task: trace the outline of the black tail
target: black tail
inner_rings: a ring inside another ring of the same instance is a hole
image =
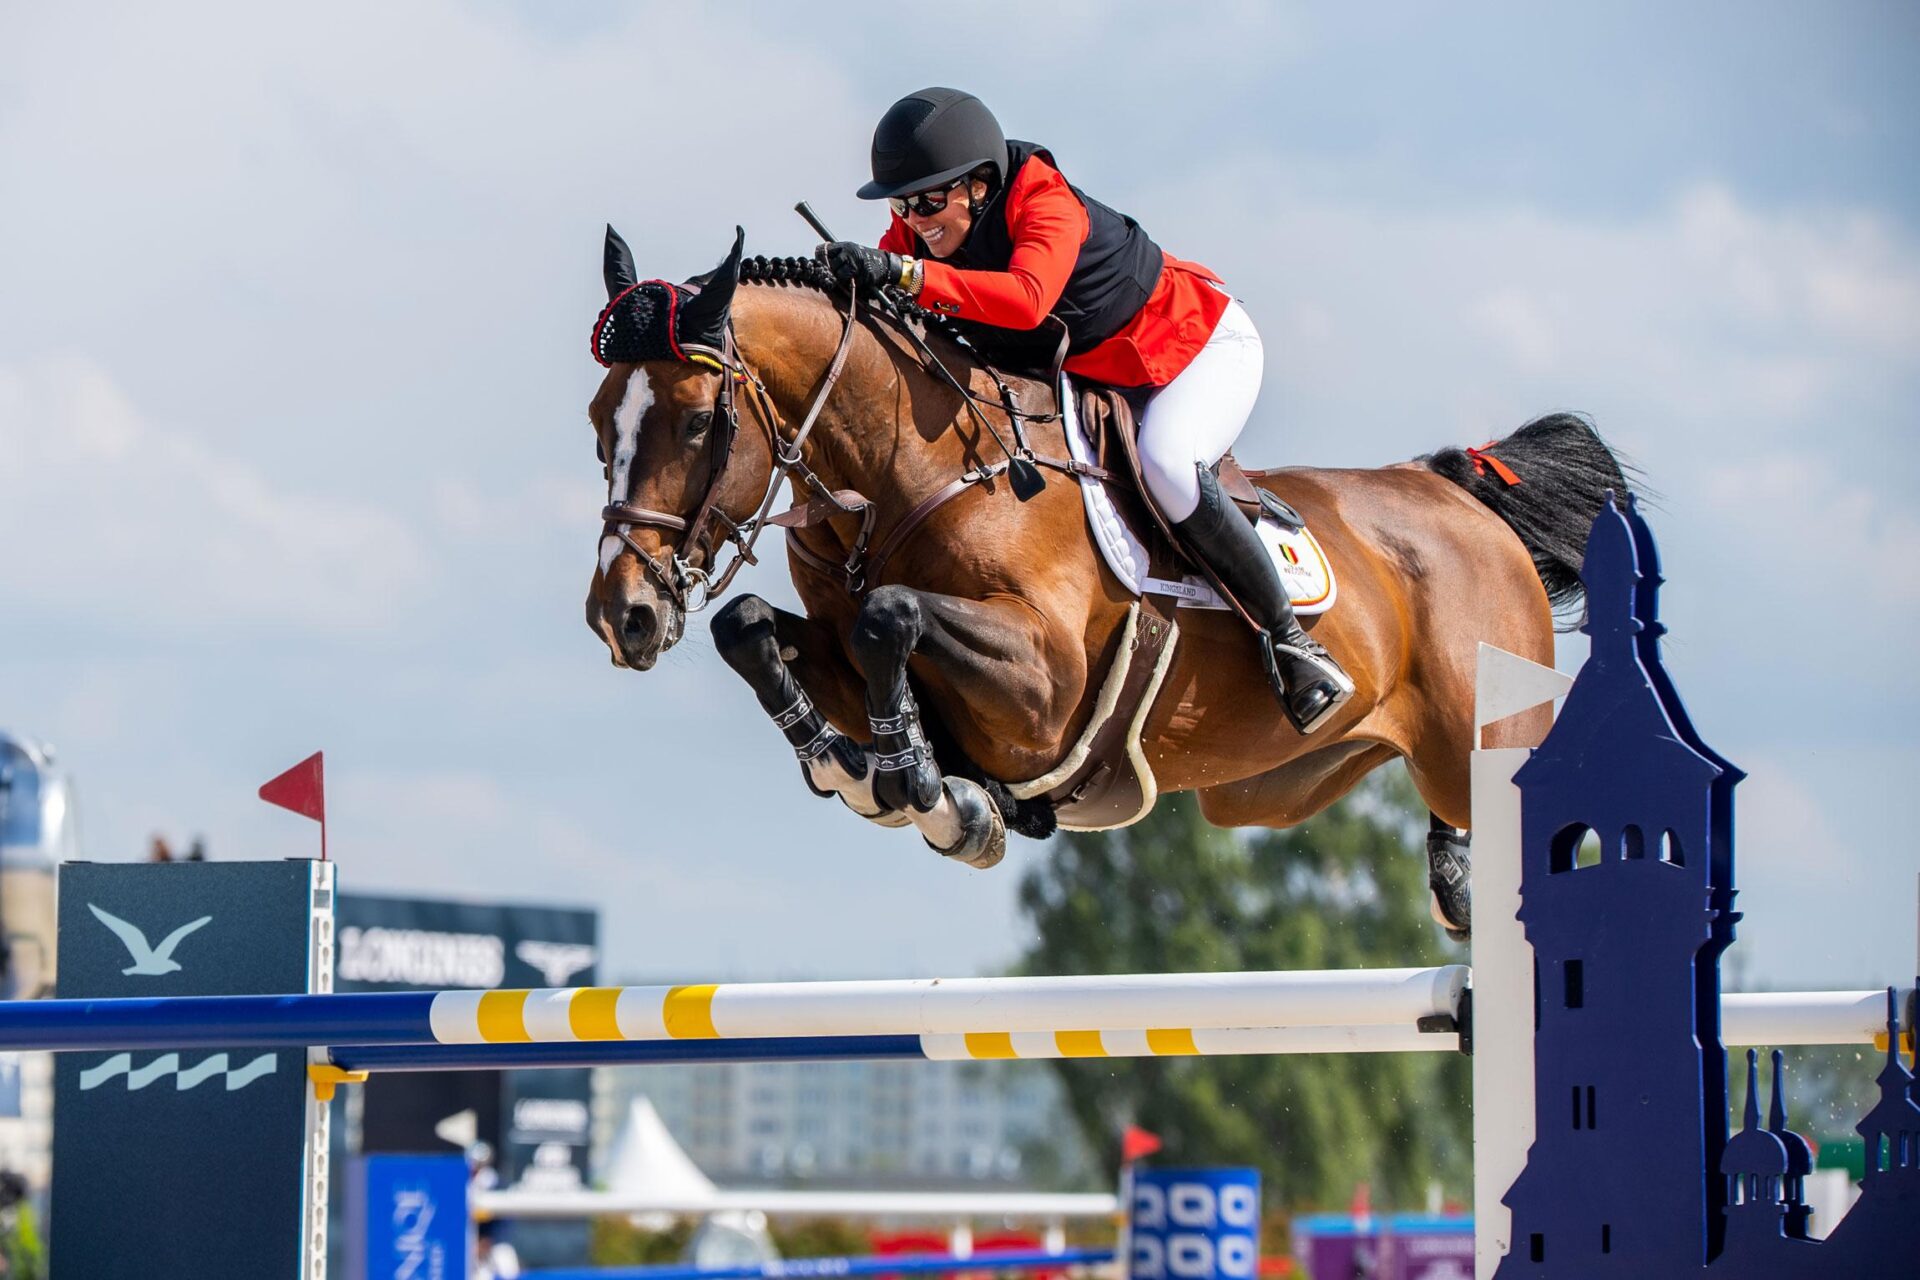
[[[1525,544],[1557,615],[1568,616],[1583,612],[1584,590],[1579,573],[1589,532],[1609,489],[1622,498],[1629,492],[1627,470],[1586,418],[1570,413],[1554,413],[1533,420],[1506,437],[1472,451],[1450,446],[1418,459],[1437,474],[1457,484],[1501,517]]]

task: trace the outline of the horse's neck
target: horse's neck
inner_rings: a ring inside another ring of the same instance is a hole
[[[807,464],[829,488],[856,490],[880,506],[882,521],[901,518],[908,507],[979,461],[968,458],[968,445],[953,429],[954,396],[920,366],[905,340],[865,323],[856,326],[843,370],[831,389],[803,450]],[[742,351],[764,380],[780,412],[784,438],[791,440],[819,395],[845,328],[845,314],[823,294],[789,286],[743,290],[735,319]],[[966,377],[966,365],[954,362],[956,376]]]

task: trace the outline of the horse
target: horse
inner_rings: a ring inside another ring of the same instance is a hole
[[[914,825],[933,849],[975,866],[992,866],[1004,853],[1006,829],[1043,839],[1057,824],[1052,803],[1013,789],[1059,768],[1095,716],[1107,669],[1134,626],[1133,597],[1098,555],[1074,481],[1019,495],[1008,462],[1064,460],[1068,451],[1058,416],[1013,421],[1007,406],[1052,403],[1048,382],[986,368],[963,343],[857,298],[810,259],[741,259],[742,234],[718,269],[683,284],[637,281],[629,248],[609,226],[604,255],[609,304],[595,329],[595,356],[609,367],[588,409],[609,488],[585,618],[619,668],[645,672],[682,636],[689,615],[723,592],[767,526],[785,527],[788,566],[804,615],[741,594],[718,609],[711,627],[717,649],[795,748],[808,787],[885,826]],[[1377,469],[1294,468],[1249,474],[1304,518],[1340,575],[1337,605],[1308,623],[1352,675],[1356,692],[1315,735],[1300,736],[1275,704],[1246,623],[1229,611],[1182,609],[1167,671],[1138,726],[1137,755],[1158,791],[1196,791],[1203,816],[1218,826],[1292,827],[1338,799],[1369,771],[1398,756],[1432,814],[1429,857],[1466,866],[1476,653],[1482,642],[1551,665],[1556,618],[1579,606],[1581,548],[1608,491],[1627,492],[1620,463],[1585,418],[1555,413],[1479,449],[1450,448]],[[1485,746],[1538,741],[1544,708],[1489,727]],[[1435,917],[1464,933],[1467,908],[1462,883]],[[716,563],[728,542],[738,553],[724,573]],[[794,505],[769,515],[783,486]]]

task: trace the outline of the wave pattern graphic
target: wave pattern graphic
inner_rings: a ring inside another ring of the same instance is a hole
[[[176,1091],[190,1090],[216,1076],[224,1075],[226,1092],[236,1091],[277,1070],[278,1053],[268,1052],[259,1055],[237,1067],[231,1066],[228,1053],[215,1053],[196,1064],[182,1068],[179,1053],[162,1054],[146,1065],[135,1068],[130,1053],[115,1054],[96,1066],[80,1073],[80,1090],[94,1090],[122,1075],[126,1075],[128,1091],[140,1090],[169,1075],[175,1076]]]

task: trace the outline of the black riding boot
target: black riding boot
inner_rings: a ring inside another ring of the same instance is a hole
[[[1354,684],[1325,648],[1300,628],[1286,590],[1254,528],[1223,493],[1211,468],[1199,465],[1200,502],[1192,516],[1174,526],[1185,543],[1233,593],[1264,631],[1260,646],[1265,669],[1275,694],[1291,722],[1302,735],[1311,733],[1354,692]]]

